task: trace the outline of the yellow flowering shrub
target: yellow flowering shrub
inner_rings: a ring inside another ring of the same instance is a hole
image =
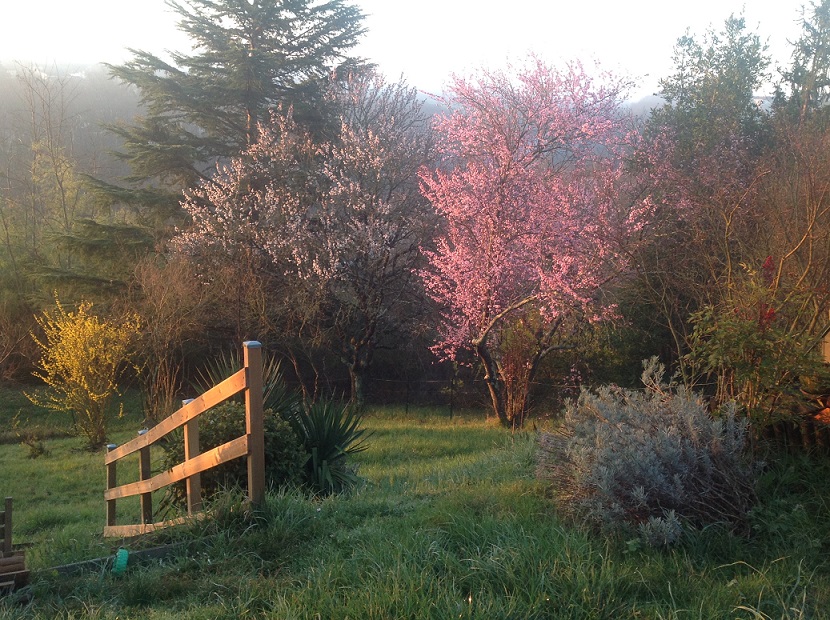
[[[90,448],[98,447],[106,443],[107,412],[112,398],[119,393],[117,383],[123,371],[130,361],[131,344],[140,326],[137,314],[128,316],[117,322],[104,320],[90,313],[93,303],[86,301],[81,302],[76,311],[67,310],[55,296],[56,307],[45,311],[36,319],[43,332],[43,340],[32,334],[42,353],[34,374],[45,382],[49,388],[44,394],[25,394],[31,402],[53,410],[71,412],[74,416],[76,433],[87,438]]]

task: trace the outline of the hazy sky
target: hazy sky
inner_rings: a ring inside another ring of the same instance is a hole
[[[748,24],[766,40],[776,61],[788,60],[787,40],[798,37],[801,0],[698,0],[683,2],[659,0],[628,2],[617,0],[516,0],[487,2],[483,0],[356,0],[367,15],[368,32],[356,53],[374,61],[390,79],[403,75],[409,83],[426,91],[439,92],[450,72],[466,73],[479,66],[498,67],[531,51],[552,62],[574,58],[599,61],[602,66],[639,79],[637,95],[655,91],[657,80],[671,70],[670,56],[675,41],[688,28],[701,35],[710,24],[719,27],[730,14],[744,12]],[[161,53],[164,49],[189,50],[188,41],[175,29],[175,19],[162,0],[6,0],[0,12],[0,61],[21,60],[43,64],[70,62],[119,62],[129,58],[125,48],[130,47]]]

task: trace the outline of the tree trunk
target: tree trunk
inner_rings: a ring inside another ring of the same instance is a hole
[[[351,395],[350,402],[360,408],[362,408],[365,403],[365,369],[361,368],[359,364],[349,366],[350,384]]]
[[[349,371],[350,383],[350,401],[352,404],[362,408],[365,403],[365,389],[367,373],[372,360],[373,349],[365,344],[361,346],[352,342],[353,347],[348,358],[344,360]]]
[[[498,371],[498,367],[484,341],[475,343],[476,352],[483,365],[485,372],[485,379],[491,399],[493,410],[502,426],[510,426],[510,421],[507,411],[507,398],[506,387],[504,382]]]

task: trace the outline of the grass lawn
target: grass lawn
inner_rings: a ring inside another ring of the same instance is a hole
[[[474,415],[449,417],[427,411],[383,411],[369,412],[364,425],[373,431],[367,450],[356,457],[364,484],[347,495],[312,501],[296,490],[270,493],[264,506],[251,516],[229,498],[216,520],[167,532],[164,539],[192,541],[187,550],[115,575],[105,571],[60,578],[42,568],[58,563],[109,554],[116,543],[99,538],[104,523],[103,456],[79,451],[80,439],[56,438],[46,440],[49,455],[27,460],[25,447],[8,442],[0,444],[0,494],[15,495],[17,539],[35,543],[29,554],[34,572],[29,605],[12,596],[0,603],[0,618],[89,618],[519,618],[830,618],[830,465],[826,459],[788,458],[770,465],[761,483],[761,504],[752,517],[753,535],[739,538],[716,526],[690,535],[670,550],[647,549],[626,540],[605,538],[559,522],[546,492],[534,478],[535,434],[511,434]],[[138,419],[121,420],[112,436],[119,442],[134,435]]]

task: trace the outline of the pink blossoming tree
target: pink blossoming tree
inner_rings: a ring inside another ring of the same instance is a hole
[[[525,417],[529,387],[543,357],[566,344],[575,327],[613,315],[613,308],[602,299],[602,285],[623,266],[622,249],[650,211],[650,202],[630,193],[623,162],[636,136],[620,106],[627,84],[606,74],[597,82],[577,63],[558,71],[532,58],[523,67],[506,72],[483,72],[470,79],[455,78],[444,104],[453,112],[437,119],[438,149],[445,159],[443,168],[421,170],[422,191],[445,221],[434,250],[424,250],[430,265],[422,274],[429,293],[445,310],[440,342],[435,349],[452,360],[466,349],[482,364],[494,412],[503,424],[521,425]]]

